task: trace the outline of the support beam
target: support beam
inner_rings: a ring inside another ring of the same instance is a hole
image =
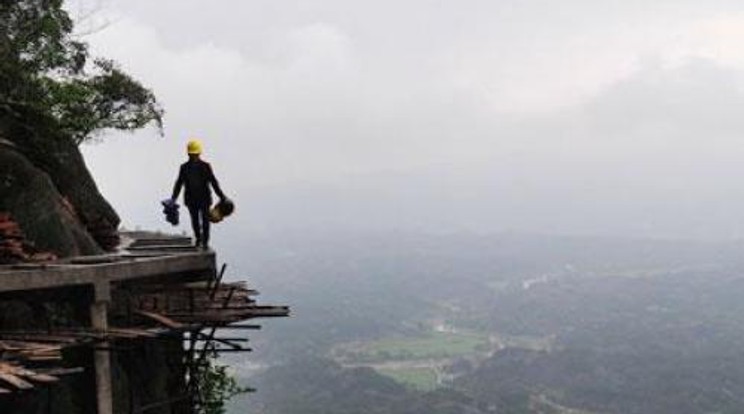
[[[97,414],[113,414],[113,405],[111,365],[109,346],[109,342],[103,342],[94,352],[95,376],[96,376]],[[103,281],[94,284],[94,300],[91,306],[91,321],[92,327],[98,330],[104,331],[108,330],[108,306],[111,299],[109,281]]]

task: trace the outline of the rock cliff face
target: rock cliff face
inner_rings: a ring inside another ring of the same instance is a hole
[[[100,252],[100,248],[77,217],[74,208],[58,191],[48,174],[36,167],[22,154],[16,149],[0,142],[0,211],[9,212],[11,216],[20,226],[26,238],[40,250],[53,252],[60,256],[69,256],[85,254],[94,254]]]
[[[118,241],[117,230],[119,219],[116,213],[99,192],[78,148],[70,138],[37,128],[32,129],[10,119],[0,117],[0,212],[8,212],[19,225],[26,238],[40,250],[52,252],[61,257],[95,254],[114,247]]]

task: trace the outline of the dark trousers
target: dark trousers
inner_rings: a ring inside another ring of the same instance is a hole
[[[207,205],[189,205],[188,208],[191,218],[192,228],[197,244],[208,245],[210,233],[209,206]]]

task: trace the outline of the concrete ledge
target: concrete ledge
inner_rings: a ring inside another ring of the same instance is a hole
[[[17,267],[0,267],[0,292],[19,291],[51,288],[75,285],[99,284],[103,282],[122,282],[142,278],[185,272],[215,272],[215,254],[211,251],[197,251],[169,254],[165,253],[159,256],[133,259],[124,257],[110,263],[88,264],[57,264]]]

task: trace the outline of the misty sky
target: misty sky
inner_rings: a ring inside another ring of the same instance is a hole
[[[92,9],[90,0],[68,5],[94,54],[111,57],[153,89],[167,110],[164,139],[151,128],[134,134],[106,134],[101,143],[84,147],[88,165],[127,226],[164,227],[157,203],[169,195],[178,164],[184,160],[184,143],[191,135],[204,139],[206,153],[224,187],[245,214],[235,218],[236,227],[270,232],[280,228],[373,228],[442,231],[516,231],[668,237],[738,238],[744,235],[744,3],[733,1],[474,1],[224,0],[217,2],[181,0],[107,0]]]

